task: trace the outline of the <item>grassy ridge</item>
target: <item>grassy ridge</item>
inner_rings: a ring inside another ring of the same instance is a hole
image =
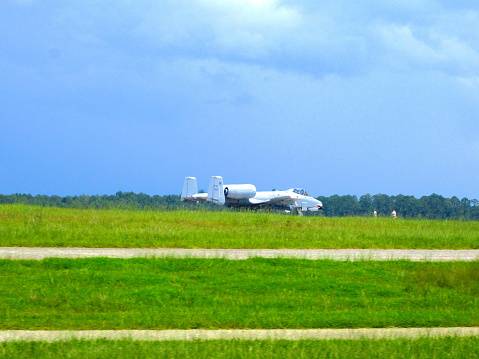
[[[422,263],[401,261],[391,262],[344,262],[283,259],[254,259],[242,261],[231,261],[220,259],[95,259],[49,259],[41,261],[0,260],[0,329],[148,329],[233,328],[312,328],[473,326],[479,326],[479,262]]]
[[[420,248],[443,249],[479,249],[479,222],[408,220],[394,220],[387,218],[340,218],[302,217],[263,213],[179,211],[126,211],[104,210],[79,210],[37,207],[21,205],[0,205],[0,246],[89,247],[157,247],[184,248]]]
[[[185,342],[177,341],[155,342],[142,342],[126,340],[116,341],[99,340],[93,341],[83,341],[77,340],[51,343],[41,342],[20,342],[0,343],[0,356],[5,359],[58,358],[99,358],[142,358],[146,359],[153,358],[257,358],[430,358],[479,358],[479,338],[421,338],[412,340],[362,340],[346,341],[342,340],[266,341],[199,341]]]

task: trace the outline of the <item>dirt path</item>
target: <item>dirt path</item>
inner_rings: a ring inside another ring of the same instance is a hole
[[[386,338],[392,339],[403,338],[432,337],[457,336],[479,336],[479,327],[454,327],[452,328],[400,328],[348,329],[316,329],[294,330],[290,329],[252,330],[133,330],[103,330],[81,331],[46,331],[40,330],[34,331],[22,330],[0,331],[0,342],[11,341],[54,341],[74,339],[87,339],[91,340],[103,338],[113,340],[126,339],[152,341],[173,340],[206,340],[221,339],[264,340],[268,339],[273,340],[285,339],[290,340],[313,339],[336,339],[355,340],[365,338],[373,339]]]
[[[107,257],[112,258],[153,257],[198,258],[224,258],[234,260],[239,260],[254,257],[273,258],[277,257],[292,258],[321,259],[330,259],[343,261],[350,260],[375,260],[379,261],[390,260],[431,261],[468,261],[479,260],[479,250],[428,250],[406,249],[177,249],[173,248],[157,249],[125,248],[57,248],[11,247],[0,247],[0,259],[41,259],[50,257],[73,258]]]

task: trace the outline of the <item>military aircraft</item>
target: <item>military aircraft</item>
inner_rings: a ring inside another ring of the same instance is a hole
[[[240,184],[228,185],[224,184],[222,176],[212,176],[209,185],[208,193],[198,193],[197,185],[197,181],[195,177],[186,177],[185,179],[181,196],[181,200],[191,204],[196,204],[201,201],[233,207],[254,207],[275,209],[289,211],[296,210],[300,216],[305,211],[317,211],[322,208],[322,202],[308,195],[304,189],[299,188],[295,188],[284,191],[256,191],[256,186],[249,184]]]

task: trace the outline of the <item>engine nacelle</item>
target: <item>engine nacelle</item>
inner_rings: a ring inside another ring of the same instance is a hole
[[[254,185],[248,184],[239,184],[235,185],[225,185],[224,188],[224,194],[226,198],[237,199],[247,199],[255,197],[256,193],[256,188]]]

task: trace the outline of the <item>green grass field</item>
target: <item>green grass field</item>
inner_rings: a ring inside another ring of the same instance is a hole
[[[175,248],[370,248],[479,249],[479,222],[408,220],[394,220],[387,218],[342,218],[302,217],[265,213],[227,212],[177,211],[129,211],[107,210],[79,210],[17,205],[0,205],[0,246],[81,247],[152,247]]]
[[[286,259],[253,259],[241,261],[218,259],[48,259],[40,261],[0,260],[0,329],[179,329],[202,328],[208,329],[227,328],[329,328],[391,327],[479,326],[479,262],[420,263],[403,261],[385,262],[345,262]]]
[[[0,357],[7,359],[56,358],[88,358],[92,359],[115,358],[140,358],[144,359],[155,358],[313,358],[456,358],[479,358],[479,338],[422,338],[411,340],[360,340],[346,341],[342,340],[266,341],[243,341],[235,340],[182,342],[178,341],[154,342],[142,342],[126,340],[116,341],[99,340],[93,341],[83,341],[77,340],[51,343],[43,342],[20,342],[0,343]]]

